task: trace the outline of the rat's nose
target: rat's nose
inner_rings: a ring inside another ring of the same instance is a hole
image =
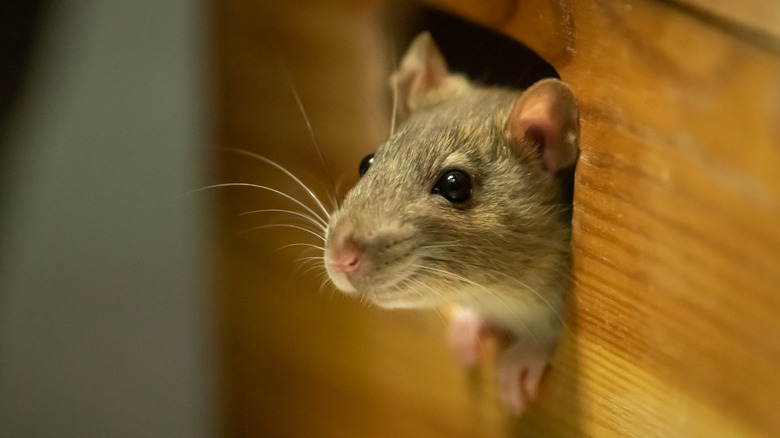
[[[360,267],[363,256],[363,252],[361,246],[352,239],[348,239],[332,251],[328,260],[329,265],[333,271],[341,273],[349,273],[357,271]]]

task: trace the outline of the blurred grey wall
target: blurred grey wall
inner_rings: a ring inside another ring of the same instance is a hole
[[[187,192],[201,185],[207,122],[205,95],[205,5],[196,0],[136,1],[103,0],[51,1],[41,21],[41,33],[32,56],[26,85],[6,122],[0,150],[3,155],[0,219],[0,437],[211,437],[216,431],[209,264],[206,241],[205,196]]]

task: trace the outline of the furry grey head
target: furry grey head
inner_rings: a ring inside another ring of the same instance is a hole
[[[328,231],[328,249],[344,238],[359,242],[369,264],[360,275],[352,275],[349,280],[351,287],[333,279],[340,288],[361,293],[380,304],[388,306],[418,306],[458,300],[461,289],[474,290],[473,282],[488,288],[497,282],[505,283],[537,269],[533,266],[548,259],[559,259],[568,238],[568,226],[562,222],[556,183],[545,175],[535,144],[509,139],[505,125],[516,95],[503,90],[474,90],[412,114],[393,137],[377,149],[372,166],[347,196],[341,208],[332,218]],[[439,179],[449,170],[461,170],[469,177],[472,195],[464,202],[454,203],[433,192]]]
[[[576,153],[576,107],[567,87],[558,81],[546,80],[525,92],[478,87],[434,64],[443,61],[428,35],[414,43],[395,78],[401,97],[400,111],[406,118],[395,134],[376,150],[372,166],[348,195],[328,225],[325,258],[330,279],[342,291],[359,295],[385,307],[425,307],[456,302],[483,309],[505,306],[504,299],[536,300],[542,292],[553,296],[540,298],[558,301],[568,281],[570,224],[562,206],[555,171],[572,163],[571,146]],[[452,172],[458,172],[461,196],[454,200],[440,190],[442,179]],[[569,114],[549,116],[556,109]]]

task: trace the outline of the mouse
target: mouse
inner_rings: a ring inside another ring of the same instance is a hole
[[[390,79],[395,98],[394,116],[399,122],[387,140],[358,164],[360,178],[329,218],[325,231],[324,264],[330,281],[340,291],[387,309],[452,307],[448,340],[457,359],[466,366],[474,366],[484,361],[483,341],[487,336],[506,335],[511,339],[496,361],[500,399],[509,411],[521,415],[536,398],[563,326],[562,310],[571,281],[571,202],[560,179],[561,172],[572,172],[579,155],[579,116],[577,102],[570,87],[556,78],[542,79],[525,90],[483,86],[451,71],[429,32],[416,36]]]

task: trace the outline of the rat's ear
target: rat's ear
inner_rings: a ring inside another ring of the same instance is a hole
[[[398,115],[404,118],[409,115],[420,98],[429,92],[440,87],[449,74],[446,62],[444,58],[428,32],[423,32],[414,39],[401,61],[399,68],[391,77],[391,84],[396,94]]]
[[[559,170],[570,166],[576,161],[578,154],[579,117],[576,99],[568,86],[557,79],[545,79],[536,83],[524,92],[514,103],[507,125],[508,132],[512,139],[529,141],[537,145],[540,151],[542,162],[547,173],[553,175]]]

